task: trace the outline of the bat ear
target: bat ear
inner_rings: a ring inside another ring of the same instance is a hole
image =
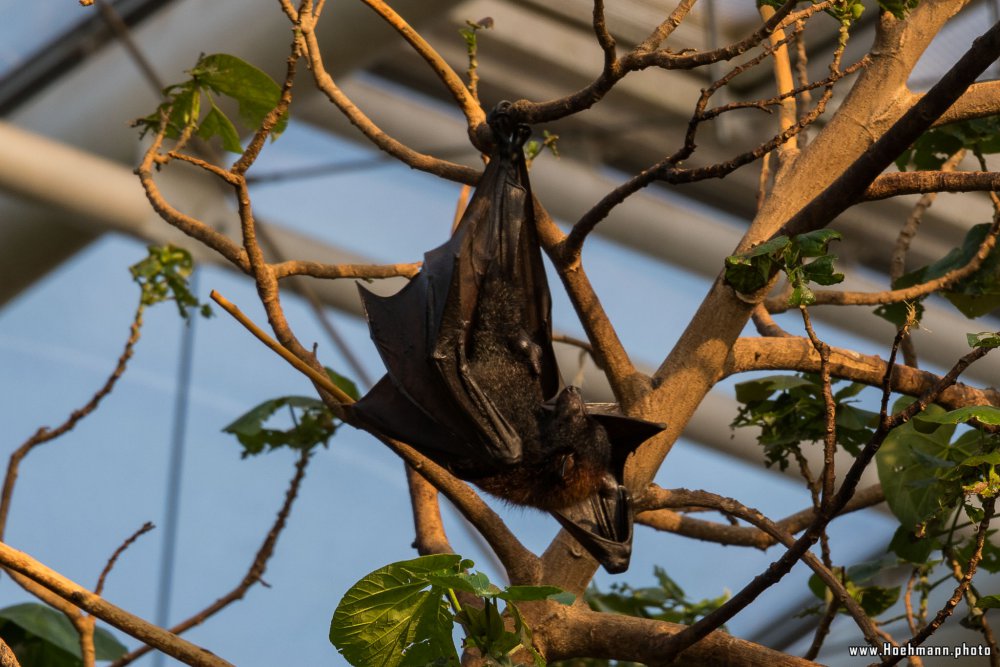
[[[615,451],[630,453],[645,441],[661,432],[666,428],[666,424],[661,422],[653,422],[617,414],[594,411],[588,405],[588,410],[593,418],[597,420],[604,428],[607,433]]]
[[[624,486],[619,485],[614,493],[607,497],[598,493],[572,506],[551,513],[559,522],[602,566],[609,574],[617,574],[628,570],[631,554],[633,520],[630,496]]]

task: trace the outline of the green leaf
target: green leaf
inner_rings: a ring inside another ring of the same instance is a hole
[[[287,447],[298,450],[307,450],[321,444],[325,446],[339,426],[339,422],[322,402],[315,398],[299,396],[285,396],[266,401],[256,406],[225,427],[222,431],[235,435],[244,449],[242,454],[243,458],[281,447]],[[278,410],[285,407],[289,409],[292,426],[286,429],[266,428],[265,425]]]
[[[939,541],[928,536],[919,537],[911,530],[900,525],[896,530],[890,543],[888,549],[902,559],[915,564],[925,564],[934,550],[940,547]]]
[[[334,384],[354,400],[360,400],[360,393],[355,383],[350,379],[337,373],[329,367],[324,367],[324,369]]]
[[[80,667],[82,662],[78,633],[64,615],[45,605],[34,603],[24,603],[0,609],[0,633],[18,656],[23,667],[34,665],[49,667]],[[97,661],[117,660],[128,650],[109,632],[102,628],[95,628],[94,644]]]
[[[912,304],[914,308],[916,322],[919,323],[922,318],[924,307],[921,300],[915,301],[907,301],[881,305],[873,310],[874,314],[888,321],[893,324],[898,328],[902,328],[907,322],[909,317],[909,306]]]
[[[610,592],[604,593],[600,591],[593,584],[586,592],[585,599],[592,609],[596,611],[617,613],[627,615],[690,625],[725,603],[729,597],[728,593],[712,598],[695,601],[689,600],[680,586],[673,581],[662,568],[657,567],[653,570],[659,585],[641,588],[634,588],[624,583],[612,583]]]
[[[765,287],[773,276],[781,267],[779,257],[791,243],[790,239],[786,236],[779,236],[759,245],[744,253],[727,257],[725,261],[725,280],[739,292],[744,293],[752,293]]]
[[[894,18],[901,19],[905,18],[908,13],[918,5],[920,0],[879,0],[878,4],[883,9],[893,14]]]
[[[756,426],[761,430],[757,440],[764,448],[767,466],[778,464],[783,470],[800,450],[803,443],[820,442],[825,438],[825,406],[822,396],[822,384],[816,375],[800,376],[771,376],[735,385],[737,400],[744,404],[731,425],[735,427]],[[876,417],[874,413],[850,405],[848,401],[863,389],[853,384],[833,394],[837,409],[836,432],[838,443],[851,453],[857,453],[871,437]]]
[[[239,154],[243,151],[238,132],[236,128],[227,116],[210,99],[210,110],[201,124],[196,134],[207,141],[214,137],[219,137],[225,150]]]
[[[506,588],[501,594],[497,595],[499,598],[509,602],[553,600],[566,604],[571,604],[575,599],[575,595],[555,586],[539,586],[513,585]]]
[[[818,258],[827,255],[830,242],[836,240],[841,240],[843,237],[841,233],[837,231],[828,229],[821,229],[795,236],[793,240],[803,257],[814,257]]]
[[[859,585],[893,564],[883,560],[852,566],[845,573],[843,568],[835,568],[835,574],[842,579],[848,594],[860,605],[867,615],[875,617],[883,613],[892,607],[899,598],[900,587],[863,586]],[[827,599],[827,585],[814,573],[809,580],[808,585],[813,594],[822,600]],[[839,613],[847,613],[842,608]]]
[[[829,255],[825,255],[802,267],[803,277],[810,282],[822,285],[831,285],[841,283],[844,279],[844,274],[835,271],[833,263],[837,256]]]
[[[367,575],[349,589],[335,611],[331,622],[330,641],[350,664],[360,667],[421,666],[438,661],[446,665],[458,665],[458,658],[451,636],[453,621],[443,597],[445,591],[431,584],[431,577],[457,574],[462,561],[461,556],[446,554],[422,557],[385,566]]]
[[[976,603],[976,607],[983,609],[1000,608],[1000,595],[989,595],[987,596],[981,596]]]
[[[985,424],[996,425],[1000,425],[1000,408],[984,405],[980,406],[968,406],[947,412],[922,415],[921,420],[925,422],[932,422],[940,424],[955,424],[967,422],[971,419],[975,419]]]
[[[997,532],[994,530],[989,530],[987,534],[987,538],[984,544],[978,568],[994,574],[1000,571],[1000,549],[991,538]],[[976,536],[972,535],[957,551],[957,557],[961,562],[965,563],[969,562],[976,549]]]
[[[814,384],[804,377],[797,375],[774,375],[735,384],[736,399],[742,403],[749,403],[753,401],[761,401],[769,397],[776,392],[801,387],[810,386]]]
[[[927,433],[918,432],[912,420],[890,431],[876,455],[876,465],[887,503],[904,528],[911,531],[942,508],[954,504],[956,490],[938,480],[938,466],[935,462],[948,461],[948,446],[955,427],[951,425],[938,425]],[[936,416],[945,412],[939,406],[931,405],[924,411],[927,416]]]
[[[973,348],[981,347],[986,348],[993,348],[1000,347],[1000,333],[994,332],[980,332],[978,333],[967,333],[967,339],[968,345]]]
[[[982,263],[977,271],[940,293],[967,317],[973,319],[987,314],[1000,307],[1000,254],[994,248]],[[925,282],[939,278],[949,272],[963,267],[974,257],[989,232],[991,226],[988,222],[970,227],[960,248],[952,249],[946,256],[927,266],[903,277],[893,285],[895,289]]]
[[[261,125],[266,115],[279,104],[282,89],[273,79],[261,70],[237,57],[226,54],[214,54],[201,57],[191,73],[195,80],[216,92],[236,100],[239,106],[240,117],[249,128],[256,128]],[[286,116],[275,127],[271,137],[277,138],[285,128],[287,121]]]
[[[140,286],[142,306],[150,306],[165,301],[174,301],[182,318],[187,319],[189,308],[200,308],[203,316],[211,316],[211,310],[201,304],[189,288],[188,281],[194,267],[192,257],[188,251],[173,245],[159,246],[152,245],[147,248],[148,254],[146,258],[130,267],[130,272],[134,281]]]

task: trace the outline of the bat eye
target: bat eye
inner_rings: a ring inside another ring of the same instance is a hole
[[[566,454],[560,457],[559,466],[559,476],[565,481],[573,472],[576,465],[574,454]]]

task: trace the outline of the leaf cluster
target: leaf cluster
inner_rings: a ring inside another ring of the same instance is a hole
[[[736,398],[742,405],[730,427],[757,426],[761,431],[757,441],[764,447],[766,463],[769,467],[777,463],[782,470],[787,468],[790,459],[797,459],[801,454],[801,444],[822,441],[825,436],[825,408],[822,383],[817,375],[809,374],[797,375],[775,375],[736,384]],[[851,383],[832,393],[837,414],[835,421],[837,443],[856,456],[873,435],[877,414],[852,405],[852,400],[866,387],[858,383]],[[840,381],[834,378],[831,384],[836,385]]]
[[[309,450],[321,444],[325,447],[341,423],[320,399],[302,396],[284,396],[265,401],[248,411],[224,428],[223,432],[234,434],[243,448],[242,457],[254,456],[263,452],[285,447],[297,450]],[[326,367],[326,372],[333,382],[355,400],[359,399],[359,392],[354,382]],[[267,422],[282,408],[287,408],[291,424],[289,428],[266,427]]]
[[[795,307],[807,306],[815,302],[815,296],[807,284],[833,285],[844,280],[843,274],[835,272],[833,266],[836,256],[828,254],[829,242],[843,238],[840,233],[830,229],[822,229],[791,237],[781,235],[759,245],[744,253],[727,257],[725,261],[725,281],[740,293],[752,294],[766,287],[777,272],[784,271],[792,288],[788,304]],[[812,258],[811,263],[804,260]]]
[[[83,662],[78,633],[65,615],[45,605],[36,603],[24,603],[0,609],[0,635],[15,654],[22,667],[82,667]],[[117,660],[128,651],[111,633],[102,628],[94,628],[94,647],[97,661]]]
[[[973,420],[985,424],[1000,425],[1000,409],[989,406],[970,406],[947,412],[939,406],[931,405],[921,414],[890,432],[876,455],[876,466],[888,506],[901,524],[890,545],[890,550],[906,561],[924,565],[934,551],[951,547],[955,537],[948,523],[954,523],[961,510],[974,523],[983,519],[983,511],[970,497],[988,498],[1000,495],[1000,436],[973,429],[956,436],[957,424]],[[913,399],[904,396],[893,407],[898,410]]]
[[[201,303],[190,290],[188,282],[193,270],[193,261],[191,255],[187,250],[169,244],[165,246],[148,246],[148,256],[129,268],[132,278],[141,288],[141,304],[146,307],[165,301],[174,301],[182,318],[188,319],[188,308],[197,308],[202,316],[209,317],[213,314],[209,305]]]
[[[464,646],[477,649],[488,665],[514,666],[511,655],[523,647],[532,655],[534,667],[544,667],[545,662],[531,644],[531,634],[515,603],[550,599],[569,604],[574,597],[552,586],[511,586],[503,590],[492,584],[483,573],[467,572],[475,563],[452,554],[441,554],[392,563],[368,574],[347,591],[333,615],[330,631],[330,641],[351,665],[391,667],[459,666],[459,659],[452,636],[455,621],[465,630]],[[460,605],[456,592],[478,597],[483,606]],[[498,607],[500,600],[506,603],[503,612]]]
[[[195,67],[187,72],[191,77],[187,81],[167,86],[163,91],[164,102],[151,114],[134,121],[134,125],[141,128],[142,135],[150,131],[157,132],[163,124],[165,137],[176,140],[190,131],[206,141],[218,136],[224,149],[238,154],[243,151],[236,125],[218,105],[216,96],[226,97],[236,102],[240,121],[246,129],[254,129],[261,126],[266,116],[279,104],[282,89],[271,77],[261,70],[239,58],[228,54],[201,55]],[[272,140],[283,132],[287,124],[287,114],[278,121],[271,133]]]

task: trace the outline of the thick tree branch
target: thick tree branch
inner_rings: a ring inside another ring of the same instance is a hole
[[[741,338],[736,341],[725,364],[724,376],[756,370],[785,370],[818,373],[821,361],[807,338],[787,338]],[[861,354],[851,350],[832,347],[829,367],[833,376],[878,387],[886,374],[886,362],[877,356]],[[941,391],[937,399],[938,403],[950,409],[968,405],[991,405],[1000,407],[1000,391],[992,388],[978,389],[959,382]],[[913,396],[918,396],[931,390],[940,379],[938,375],[906,366],[899,365],[894,367],[891,378],[891,390]]]
[[[700,540],[732,546],[742,546],[765,550],[778,543],[778,539],[757,527],[735,525],[698,519],[681,512],[669,509],[645,509],[648,504],[645,498],[637,502],[637,511],[636,522],[655,529],[678,534]],[[880,485],[874,485],[857,493],[845,507],[841,515],[868,508],[884,501],[884,494]],[[783,531],[793,535],[805,529],[815,520],[817,513],[814,508],[807,508],[778,521],[774,524]]]
[[[989,116],[996,115],[1000,109],[1000,81],[986,81],[971,85],[962,96],[935,121],[934,126]]]
[[[975,40],[972,46],[951,69],[865,152],[825,189],[790,219],[783,227],[783,233],[794,235],[821,228],[861,198],[866,190],[883,170],[937,120],[1000,55],[1000,24],[996,24]]]
[[[634,661],[652,665],[664,664],[665,649],[669,646],[671,638],[684,629],[683,625],[615,614],[599,613],[580,606],[567,606],[554,603],[523,604],[529,624],[534,630],[534,642],[549,662],[577,657],[591,657]],[[815,667],[816,663],[736,638],[722,631],[712,633],[673,663],[673,667],[690,667],[710,665],[721,667]]]
[[[958,172],[936,171],[919,171],[915,172],[895,172],[878,176],[864,192],[862,196],[864,201],[879,200],[902,195],[945,192],[995,191],[1000,190],[1000,172]]]

